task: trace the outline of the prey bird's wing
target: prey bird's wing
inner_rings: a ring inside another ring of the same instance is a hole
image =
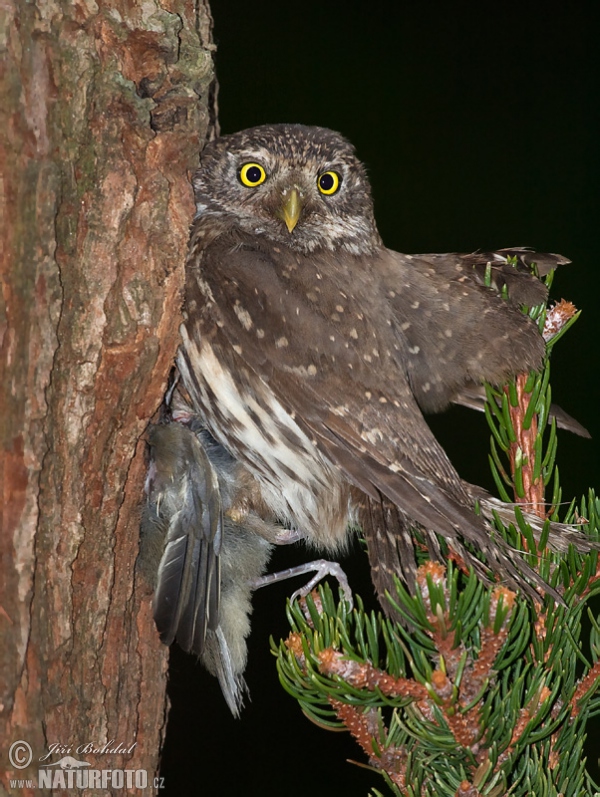
[[[219,555],[222,536],[222,515],[219,488],[216,474],[202,446],[194,433],[180,423],[154,426],[149,435],[152,459],[147,489],[148,495],[142,526],[142,535],[153,537],[144,544],[165,546],[158,570],[153,607],[155,621],[163,643],[170,644],[176,639],[183,649],[201,655],[204,650],[207,629],[214,630],[218,627],[220,594]]]

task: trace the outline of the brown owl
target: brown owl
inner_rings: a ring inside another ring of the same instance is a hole
[[[326,129],[292,124],[256,127],[215,140],[206,147],[193,182],[197,209],[187,264],[186,317],[178,363],[187,408],[178,419],[196,417],[244,473],[250,487],[238,493],[233,513],[240,525],[248,515],[266,517],[265,534],[272,543],[272,522],[276,518],[302,534],[314,547],[335,553],[346,545],[351,523],[363,526],[375,585],[385,611],[391,611],[383,593],[393,587],[393,574],[413,583],[415,562],[410,526],[422,528],[433,556],[441,556],[437,534],[484,577],[490,569],[507,582],[531,593],[544,582],[501,539],[493,538],[484,516],[490,497],[462,480],[425,422],[422,411],[439,411],[485,380],[498,385],[519,372],[540,368],[546,348],[536,326],[519,308],[544,301],[547,290],[528,267],[534,260],[542,274],[566,260],[554,255],[539,255],[520,248],[487,254],[404,255],[385,248],[376,227],[368,178],[352,147],[341,135]],[[483,514],[473,511],[476,499],[482,503]],[[485,269],[492,274],[492,286],[486,285]],[[517,266],[507,263],[509,254],[518,258]]]

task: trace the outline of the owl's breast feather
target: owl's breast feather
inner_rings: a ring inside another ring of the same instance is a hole
[[[277,517],[290,523],[319,546],[336,550],[346,543],[349,514],[349,491],[339,469],[324,456],[285,409],[266,383],[246,368],[242,361],[236,362],[234,353],[214,348],[202,334],[192,333],[183,325],[181,329],[183,345],[178,356],[178,367],[195,409],[199,411],[212,435],[235,457],[241,459],[261,484],[264,500]]]

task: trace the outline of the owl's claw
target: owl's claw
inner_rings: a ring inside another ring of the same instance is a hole
[[[328,575],[332,576],[336,578],[344,594],[345,598],[351,609],[353,608],[353,598],[346,574],[338,563],[321,559],[300,566],[300,570],[294,575],[315,570],[315,574],[305,586],[295,591],[290,598],[291,602],[302,597],[306,597],[321,580]]]
[[[351,609],[353,608],[353,598],[346,574],[337,562],[320,559],[280,571],[276,573],[268,574],[255,579],[251,583],[251,587],[255,590],[268,585],[314,571],[314,576],[301,588],[295,591],[290,598],[292,602],[300,597],[306,597],[317,584],[327,575],[333,576],[338,582]]]
[[[274,541],[275,545],[286,545],[295,543],[300,541],[306,539],[306,534],[296,529],[282,529],[277,535]]]

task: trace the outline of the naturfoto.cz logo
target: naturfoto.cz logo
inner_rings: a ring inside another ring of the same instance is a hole
[[[148,772],[142,769],[94,768],[86,761],[75,757],[70,753],[74,752],[79,755],[92,753],[97,755],[116,754],[131,754],[137,743],[127,747],[112,740],[102,746],[89,743],[77,746],[74,750],[71,746],[54,743],[49,746],[49,752],[39,757],[37,782],[33,779],[9,781],[11,788],[24,788],[69,789],[111,789],[142,790],[148,787]],[[9,750],[9,760],[12,767],[17,770],[22,770],[28,767],[33,760],[32,748],[27,742],[20,740],[13,743]],[[163,778],[154,778],[153,785],[156,789],[163,788]],[[58,761],[50,763],[48,759],[54,754],[63,755]]]

